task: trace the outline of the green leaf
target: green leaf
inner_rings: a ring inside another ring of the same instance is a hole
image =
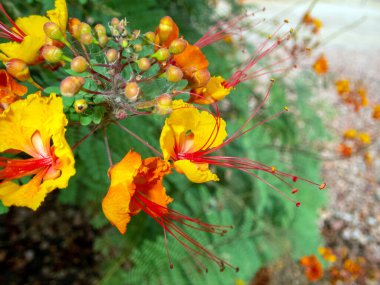
[[[96,106],[95,108],[94,106],[94,111],[93,115],[92,120],[95,124],[99,124],[102,120],[105,112],[105,108],[102,106]]]
[[[102,103],[106,101],[106,96],[98,95],[93,97],[93,101],[95,104],[99,104]]]
[[[49,94],[53,93],[60,94],[61,94],[60,88],[56,86],[50,86],[52,87],[48,87],[43,90],[44,93]]]
[[[85,126],[89,125],[92,121],[92,116],[80,116],[80,120],[79,120],[81,124],[81,125]]]
[[[64,108],[64,112],[67,112],[69,109],[73,104],[75,100],[74,97],[70,97],[62,96],[62,100]]]
[[[2,201],[0,201],[0,214],[4,214],[8,212],[9,210],[9,208],[3,205]]]

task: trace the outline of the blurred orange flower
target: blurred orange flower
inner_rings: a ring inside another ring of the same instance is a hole
[[[319,247],[318,250],[323,259],[329,262],[333,263],[335,262],[337,258],[335,254],[333,252],[331,248],[321,247]]]
[[[329,69],[328,62],[326,56],[322,54],[323,55],[320,55],[318,59],[317,59],[313,65],[313,68],[316,74],[319,75],[323,75],[327,73]]]
[[[25,86],[21,85],[14,80],[6,71],[6,70],[1,69],[0,72],[0,113],[11,103],[12,103],[17,100],[27,92],[27,88]]]
[[[305,267],[305,274],[308,280],[311,281],[316,281],[320,280],[323,276],[323,269],[321,264],[316,257],[317,256],[311,255],[313,256],[306,256],[301,258],[300,260],[300,264]]]

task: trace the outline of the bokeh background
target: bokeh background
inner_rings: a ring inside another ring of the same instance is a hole
[[[266,7],[266,11],[258,13],[257,17],[267,18],[263,26],[253,27],[248,21],[242,34],[204,49],[210,64],[210,73],[228,76],[242,62],[246,53],[253,53],[262,40],[286,17],[294,27],[301,24],[303,15],[308,11],[324,23],[318,35],[309,35],[316,44],[311,52],[301,54],[294,59],[298,67],[294,71],[275,75],[277,80],[271,91],[271,98],[256,118],[258,123],[288,105],[291,112],[261,126],[228,147],[228,153],[253,159],[315,181],[327,181],[327,191],[320,191],[307,184],[301,184],[298,196],[303,205],[298,208],[258,180],[237,171],[218,169],[218,174],[223,182],[194,185],[178,174],[165,182],[168,192],[178,202],[175,209],[213,224],[234,225],[234,229],[223,237],[200,234],[194,235],[208,248],[241,269],[238,273],[228,269],[221,273],[211,263],[207,274],[197,268],[194,262],[174,240],[169,240],[169,247],[174,267],[173,271],[169,269],[161,227],[143,215],[135,216],[124,237],[104,219],[100,204],[108,189],[107,162],[102,136],[96,134],[80,146],[76,152],[78,175],[71,181],[68,189],[52,193],[37,212],[13,207],[0,217],[0,284],[216,284],[252,285],[257,284],[311,284],[298,260],[314,254],[324,266],[324,277],[312,284],[379,284],[380,244],[380,173],[379,122],[371,119],[372,105],[380,103],[378,74],[380,63],[380,41],[378,31],[380,8],[378,1],[298,1],[140,0],[68,0],[69,15],[91,23],[106,23],[113,17],[127,18],[132,28],[137,28],[145,32],[154,30],[162,16],[169,15],[176,21],[182,34],[191,42],[195,42],[212,24],[229,16]],[[238,128],[258,103],[269,86],[267,78],[260,78],[239,87],[221,107],[231,130]],[[335,81],[343,78],[362,83],[366,87],[369,105],[357,112],[342,102],[335,90]],[[343,133],[348,127],[372,134],[371,144],[347,157],[339,151]],[[113,156],[117,162],[132,147],[148,156],[150,152],[116,128],[111,127],[108,133]],[[156,146],[164,118],[134,118],[127,122],[130,128]],[[52,7],[52,1],[35,0],[2,2],[13,17],[40,13]],[[322,76],[315,75],[312,68],[314,60],[323,52],[329,61],[329,72]],[[336,265],[324,260],[318,250],[321,246],[330,248],[337,257]],[[70,130],[71,145],[89,131],[85,127]],[[49,82],[50,78],[43,77],[37,69],[33,71],[40,82]],[[348,259],[356,264],[356,271],[343,266]],[[259,175],[281,188],[284,184],[271,180],[270,176]],[[367,151],[371,153],[372,163],[368,163],[362,156]],[[344,275],[344,281],[335,280],[332,273]],[[338,273],[330,271],[335,266]]]

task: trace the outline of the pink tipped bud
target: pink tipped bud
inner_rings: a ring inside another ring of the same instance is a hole
[[[139,68],[141,71],[145,71],[149,70],[151,66],[150,62],[148,58],[143,58],[139,59],[137,63]]]
[[[115,62],[118,58],[118,52],[114,49],[109,49],[108,51],[107,49],[106,55],[105,55],[108,62],[110,63]]]
[[[81,56],[76,56],[71,62],[71,70],[75,71],[73,72],[81,73],[87,70],[88,66],[88,64],[85,58]]]
[[[81,24],[81,21],[79,19],[75,18],[70,18],[68,22],[68,30],[71,35],[76,39],[79,40],[80,36],[79,28]]]
[[[79,26],[79,33],[80,35],[87,34],[91,34],[92,30],[91,31],[91,26],[89,24],[82,22],[81,22]]]
[[[95,24],[94,30],[98,38],[103,35],[106,35],[106,30],[105,26],[101,24],[97,24],[96,26]]]
[[[88,108],[88,104],[87,104],[86,100],[83,99],[79,99],[74,102],[74,108],[77,113],[82,113]]]
[[[198,88],[204,86],[209,82],[210,78],[210,74],[207,69],[201,69],[203,70],[198,70],[195,72],[193,74],[190,81],[190,85],[194,88]]]
[[[110,26],[117,27],[119,25],[120,21],[118,18],[114,17],[113,19],[112,17],[110,24],[112,25]]]
[[[168,94],[161,94],[160,96],[156,98],[155,111],[157,113],[161,115],[166,115],[172,112],[172,96]]]
[[[166,74],[166,79],[170,82],[171,82],[175,83],[180,81],[183,77],[183,73],[181,69],[175,66],[171,65],[166,69],[165,76]]]
[[[43,28],[45,33],[49,38],[54,40],[61,41],[64,39],[64,36],[60,28],[56,23],[52,22],[48,22],[44,24]]]
[[[125,90],[125,96],[129,101],[134,102],[136,101],[140,92],[140,89],[137,83],[135,82],[130,82],[126,85]]]
[[[49,45],[45,45],[42,49],[41,54],[44,59],[48,62],[51,63],[56,63],[62,60],[63,53],[61,49],[55,46]]]
[[[325,182],[323,183],[319,186],[320,191],[321,190],[325,188],[327,184]]]
[[[151,55],[152,58],[156,58],[159,61],[165,61],[170,57],[170,53],[169,53],[168,49],[164,48],[160,48],[160,49],[156,51],[153,55]]]
[[[18,80],[21,81],[26,81],[30,79],[30,72],[27,64],[23,61],[19,59],[11,59],[5,64],[7,72],[12,76]]]
[[[108,42],[109,39],[108,36],[104,35],[101,35],[100,37],[99,35],[98,42],[101,47],[105,47]]]
[[[92,43],[93,43],[93,37],[91,33],[83,33],[85,34],[81,34],[80,39],[80,41],[82,44],[89,45]]]
[[[133,47],[135,52],[141,52],[142,50],[142,45],[140,44],[135,44]]]
[[[67,97],[71,97],[78,93],[84,84],[85,83],[85,79],[83,77],[69,76],[70,77],[66,77],[61,83],[60,86],[60,90],[62,95]]]
[[[144,40],[148,43],[153,43],[155,40],[155,33],[153,32],[148,32],[144,34]]]
[[[187,45],[187,41],[181,38],[179,38],[172,41],[169,47],[169,52],[172,54],[176,55],[181,53],[185,50]]]

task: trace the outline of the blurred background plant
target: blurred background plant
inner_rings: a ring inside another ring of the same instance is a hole
[[[208,248],[240,268],[238,273],[227,269],[222,273],[210,264],[208,273],[199,272],[190,257],[177,244],[169,243],[174,270],[169,269],[161,228],[154,221],[142,216],[136,216],[124,236],[109,224],[101,210],[101,203],[109,184],[107,174],[108,164],[102,134],[95,134],[82,144],[77,152],[77,175],[71,181],[68,189],[52,194],[34,216],[26,209],[12,208],[1,216],[0,283],[5,284],[234,284],[307,284],[307,275],[303,275],[303,268],[298,262],[308,256],[317,256],[322,261],[318,248],[324,245],[326,233],[329,246],[340,243],[332,239],[328,227],[333,219],[326,218],[331,210],[320,210],[327,207],[326,193],[315,190],[306,184],[297,194],[302,205],[298,208],[264,184],[243,173],[218,168],[217,172],[223,183],[192,184],[180,175],[170,176],[165,185],[172,198],[184,201],[174,209],[213,224],[234,225],[234,229],[223,237],[201,234],[197,238]],[[270,99],[256,119],[258,123],[288,105],[291,112],[261,126],[227,147],[229,154],[247,157],[301,176],[321,181],[322,159],[339,158],[340,154],[325,147],[339,144],[334,131],[325,124],[336,117],[335,106],[318,93],[334,85],[335,77],[325,72],[313,72],[313,60],[325,51],[319,44],[319,37],[323,30],[322,21],[311,16],[316,1],[312,1],[293,24],[299,36],[285,46],[282,54],[288,54],[300,68],[273,75],[277,80],[271,91]],[[105,24],[113,17],[126,18],[131,26],[146,31],[153,30],[162,16],[171,15],[189,42],[196,42],[215,22],[225,20],[227,16],[257,10],[257,6],[234,1],[181,0],[175,1],[146,0],[142,1],[126,0],[68,0],[69,17],[77,17],[91,24],[100,23]],[[246,26],[240,35],[234,35],[204,49],[210,64],[210,72],[228,77],[242,61],[246,53],[251,53],[287,14],[268,19],[256,27]],[[237,129],[245,120],[268,88],[268,81],[261,79],[242,84],[221,106],[225,119],[229,120],[231,129]],[[151,153],[132,137],[119,134],[120,130],[112,126],[107,130],[114,160],[119,161],[128,149],[133,148],[146,156]],[[14,17],[32,14],[51,8],[51,1],[36,0],[16,1],[2,3]],[[163,118],[149,117],[131,118],[129,128],[142,137],[153,137],[158,139]],[[334,272],[354,269],[346,264],[349,259],[355,264],[360,252],[340,256]],[[90,131],[85,127],[70,129],[71,146]],[[34,76],[40,81],[50,83],[57,79],[48,77],[35,69]],[[268,175],[259,174],[280,189],[283,185]],[[331,177],[330,159],[323,173]],[[264,12],[259,12],[257,18],[268,18]],[[329,187],[330,192],[336,191],[335,187]],[[324,224],[319,220],[324,215]]]

